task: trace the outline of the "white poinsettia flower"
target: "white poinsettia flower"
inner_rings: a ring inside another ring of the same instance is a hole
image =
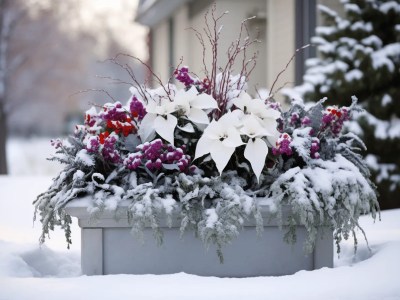
[[[150,141],[154,136],[155,132],[171,144],[174,145],[174,131],[177,124],[177,118],[171,114],[176,111],[174,103],[167,98],[162,98],[158,103],[153,100],[149,100],[145,107],[147,112],[147,113],[141,122],[138,132],[141,138],[142,142]]]
[[[239,122],[238,114],[229,112],[224,115],[217,121],[213,120],[204,131],[203,135],[199,140],[196,147],[195,159],[205,155],[210,154],[220,174],[226,166],[235,150],[239,146],[243,144],[239,131],[236,127]]]
[[[245,113],[249,112],[248,111],[249,106],[250,106],[252,101],[253,101],[250,95],[249,96],[246,92],[242,91],[237,98],[233,99],[232,102],[235,106]]]
[[[209,124],[210,122],[206,112],[203,110],[210,109],[215,109],[219,107],[215,99],[211,96],[203,93],[199,95],[196,88],[193,85],[188,91],[180,90],[176,93],[174,98],[174,102],[176,109],[182,111],[185,116],[194,123],[203,124]]]
[[[243,125],[240,130],[241,134],[245,135],[249,137],[244,153],[245,158],[250,162],[253,171],[256,176],[258,181],[265,164],[265,160],[267,156],[268,152],[268,147],[266,143],[262,138],[271,135],[260,123],[257,117],[253,115],[247,115],[243,120]]]
[[[233,104],[242,111],[242,116],[250,115],[251,114],[257,117],[262,124],[265,129],[269,129],[274,128],[276,129],[277,124],[276,120],[281,117],[281,113],[278,111],[267,107],[264,101],[260,99],[252,99],[246,92],[242,91],[238,98],[233,99]]]

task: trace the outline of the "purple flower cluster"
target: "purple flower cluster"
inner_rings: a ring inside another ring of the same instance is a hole
[[[90,136],[87,142],[86,146],[86,150],[90,153],[97,153],[99,151],[100,147],[100,142],[98,137],[96,136]]]
[[[295,112],[291,114],[290,123],[291,125],[295,125],[299,120],[300,118],[298,113],[296,112]]]
[[[141,101],[140,101],[134,96],[131,101],[130,104],[130,111],[131,115],[133,118],[137,118],[140,122],[143,119],[147,112],[146,111]]]
[[[52,146],[56,149],[61,148],[63,144],[61,140],[62,139],[54,139],[56,140],[52,140],[50,141]]]
[[[120,162],[121,160],[120,154],[117,150],[117,146],[118,136],[114,134],[110,134],[109,136],[105,138],[103,147],[102,152],[102,154],[105,160],[111,162],[115,164]]]
[[[344,121],[350,120],[349,119],[349,114],[347,108],[344,107],[340,108],[336,107],[338,106],[330,106],[326,108],[326,109],[323,113],[322,123],[322,127],[321,130],[323,131],[329,129],[331,129],[330,130],[334,136],[338,136],[342,129]]]
[[[106,121],[116,121],[125,122],[127,118],[127,113],[120,102],[116,102],[114,103],[109,103],[105,105],[104,106],[104,110],[101,114],[102,119]]]
[[[281,107],[280,103],[274,101],[266,100],[265,103],[268,109],[269,108],[274,109],[274,110],[281,111]]]
[[[320,155],[318,151],[319,151],[320,147],[320,142],[318,138],[314,137],[313,136],[310,150],[310,157],[316,159],[320,158]]]
[[[276,143],[276,147],[272,148],[272,151],[274,155],[278,155],[285,154],[290,157],[293,153],[292,149],[290,146],[290,144],[292,140],[290,136],[286,133],[282,133]]]
[[[301,126],[305,127],[310,125],[311,123],[311,119],[307,116],[302,117],[304,118],[300,118],[300,116],[297,112],[293,112],[290,117],[290,122],[289,120],[290,125],[297,127]]]
[[[311,119],[309,117],[305,116],[301,121],[301,123],[303,126],[307,126],[311,124]]]
[[[157,139],[151,142],[147,142],[137,147],[138,152],[129,154],[124,161],[124,165],[130,170],[134,170],[141,166],[145,166],[151,171],[163,169],[163,164],[176,164],[181,172],[188,172],[191,160],[189,155],[184,155],[185,148],[184,146],[176,148],[171,145],[164,144],[161,139]]]
[[[185,85],[185,87],[188,87],[194,84],[195,82],[195,81],[189,73],[189,70],[187,66],[184,66],[179,69],[176,69],[174,72],[175,77],[177,80]]]

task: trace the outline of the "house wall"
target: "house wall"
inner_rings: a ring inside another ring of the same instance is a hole
[[[265,67],[267,71],[267,85],[270,90],[274,82],[278,75],[285,67],[295,52],[295,0],[282,0],[278,1],[272,0],[267,0],[267,10],[268,14],[266,39],[267,43],[267,59]],[[295,79],[295,65],[293,61],[279,78],[275,84],[272,92],[274,92],[285,85],[289,87],[292,86]],[[277,100],[283,100],[278,95],[277,96]]]
[[[171,17],[173,20],[173,39],[174,67],[178,64],[181,58],[183,58],[183,65],[188,65],[191,71],[195,72],[200,77],[204,77],[203,54],[203,50],[193,31],[188,28],[193,28],[201,31],[204,26],[204,15],[212,2],[205,0],[203,1],[194,1],[183,6]],[[229,13],[225,15],[222,22],[224,26],[221,33],[222,37],[219,44],[218,62],[223,66],[227,63],[227,57],[226,52],[231,42],[235,40],[239,34],[241,21],[256,14],[263,15],[266,10],[266,4],[265,0],[250,0],[246,1],[234,0],[218,0],[216,16],[229,9]],[[256,38],[259,30],[258,38],[261,42],[249,48],[247,56],[251,57],[254,52],[259,51],[259,56],[257,65],[252,74],[249,86],[258,85],[258,87],[266,87],[266,60],[265,23],[264,18],[258,18],[261,20],[249,22],[249,31],[252,38]],[[153,67],[156,72],[161,74],[161,78],[165,81],[169,78],[172,69],[168,66],[169,62],[168,55],[168,46],[169,32],[168,21],[164,21],[153,28],[153,48],[152,52],[153,60]],[[211,60],[211,55],[209,51],[206,51],[206,65],[210,70]],[[239,64],[234,67],[238,72],[240,71]]]
[[[260,43],[250,48],[247,54],[249,58],[254,52],[259,52],[257,65],[252,74],[249,83],[249,91],[255,95],[255,87],[271,89],[277,76],[286,66],[296,50],[295,28],[296,24],[296,0],[217,0],[217,16],[226,10],[230,12],[223,17],[222,37],[219,43],[218,60],[223,67],[227,61],[226,52],[231,42],[238,37],[241,21],[251,16],[257,15],[258,18],[249,22],[249,31],[252,38],[258,37]],[[183,5],[171,16],[172,22],[172,30],[170,20],[165,20],[153,28],[152,55],[153,67],[165,83],[171,75],[174,67],[178,65],[182,57],[183,59],[182,65],[188,65],[191,71],[195,73],[200,77],[204,77],[203,50],[191,27],[203,32],[205,12],[211,7],[213,1],[207,0],[189,2]],[[273,87],[273,93],[284,86],[289,87],[293,86],[295,81],[295,63],[293,60],[281,75]],[[340,14],[343,10],[339,0],[318,0],[316,4],[322,4],[339,11]],[[205,64],[210,70],[211,58],[211,52],[207,47],[205,59]],[[169,40],[172,31],[172,61],[170,55],[171,46]],[[317,12],[317,24],[321,24],[321,18]],[[278,93],[275,98],[280,101],[284,100]],[[239,72],[241,66],[237,65],[235,69]]]
[[[169,64],[168,66],[169,60],[169,27],[168,20],[165,20],[157,26],[152,29],[152,54],[151,52],[152,57],[153,69],[156,74],[160,77],[163,82],[167,82],[167,81],[171,74]]]

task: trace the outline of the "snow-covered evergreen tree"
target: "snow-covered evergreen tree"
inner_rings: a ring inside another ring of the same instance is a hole
[[[308,67],[303,79],[304,83],[293,90],[303,99],[311,101],[325,97],[329,99],[330,104],[347,105],[352,95],[356,95],[360,103],[367,111],[359,116],[358,121],[351,125],[350,130],[362,135],[368,149],[367,161],[377,182],[380,195],[381,208],[400,207],[400,202],[396,196],[400,190],[400,49],[400,0],[342,0],[346,17],[341,17],[338,13],[324,6],[318,6],[324,20],[324,26],[317,27],[316,34],[312,41],[317,47],[319,54],[318,58],[309,59],[306,63]]]

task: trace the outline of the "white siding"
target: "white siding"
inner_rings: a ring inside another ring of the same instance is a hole
[[[266,67],[267,71],[267,85],[270,90],[279,72],[283,70],[295,51],[295,0],[282,0],[278,1],[274,0],[267,0],[267,63]],[[286,82],[290,82],[289,86],[293,86],[295,79],[295,65],[293,60],[292,62],[284,73],[280,77],[274,87],[274,90],[278,89],[283,86]],[[279,96],[276,100],[282,100]]]
[[[189,57],[188,50],[189,52],[189,37],[192,33],[187,29],[190,25],[188,17],[188,6],[184,5],[178,10],[174,16],[174,61],[175,67],[179,62],[182,57],[183,59],[183,65],[189,65],[188,57]]]
[[[169,33],[168,20],[165,20],[157,26],[158,27],[153,28],[152,49],[152,54],[151,52],[152,57],[153,69],[156,74],[159,75],[163,82],[167,82],[167,81],[170,76],[170,69],[168,65],[169,63],[169,48],[168,50],[169,42]]]

